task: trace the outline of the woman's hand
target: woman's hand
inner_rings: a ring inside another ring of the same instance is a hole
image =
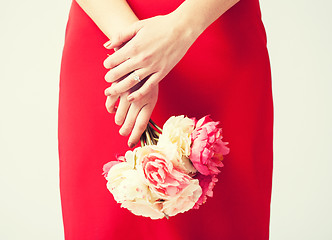
[[[108,57],[104,62],[104,66],[109,70],[105,76],[106,81],[111,83],[118,82],[105,90],[105,96],[123,94],[137,84],[141,80],[146,79],[145,83],[139,88],[127,96],[128,102],[140,101],[145,98],[181,59],[199,35],[192,28],[182,24],[178,17],[169,14],[162,16],[158,16],[136,22],[129,27],[116,35],[108,42],[104,46],[108,49],[121,48],[113,54]]]
[[[128,103],[127,97],[131,92],[136,90],[137,86],[139,88],[142,83],[136,86],[132,89],[121,94],[117,95],[111,95],[107,96],[105,105],[109,113],[115,113],[115,123],[122,126],[118,132],[123,136],[127,136],[131,132],[128,142],[128,146],[132,148],[139,142],[140,137],[146,128],[153,110],[156,104],[158,96],[158,84],[152,88],[146,95],[139,100],[132,103]],[[120,99],[119,102],[118,107],[115,106],[118,99]],[[117,85],[116,81],[113,85]]]

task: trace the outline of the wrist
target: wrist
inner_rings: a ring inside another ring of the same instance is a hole
[[[169,17],[171,17],[174,24],[172,24],[173,28],[173,30],[176,34],[177,36],[187,40],[187,41],[191,42],[191,45],[195,41],[204,30],[204,29],[192,23],[189,18],[186,18],[181,15],[180,11],[174,11],[169,14],[168,13]]]
[[[186,0],[185,2],[181,4],[178,8],[169,14],[170,15],[175,19],[176,26],[178,29],[189,37],[195,40],[199,37],[206,28],[206,24],[202,18],[196,14],[196,11],[192,11],[191,6],[186,5]]]

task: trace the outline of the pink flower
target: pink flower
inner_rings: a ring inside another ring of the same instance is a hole
[[[220,172],[219,167],[224,167],[222,162],[223,156],[229,153],[229,148],[225,146],[228,143],[222,142],[221,128],[217,128],[218,122],[213,122],[209,116],[205,116],[199,120],[196,124],[195,128],[191,135],[192,144],[191,148],[190,157],[189,157],[192,162],[194,166],[201,174],[205,175],[216,174]]]
[[[189,185],[192,178],[188,175],[176,169],[173,164],[159,148],[155,146],[146,146],[141,148],[137,155],[138,155],[139,162],[142,168],[144,176],[147,180],[149,185],[159,197],[163,199],[167,199],[175,196],[178,194]]]
[[[179,213],[182,213],[189,210],[193,208],[198,200],[202,194],[202,190],[197,179],[192,179],[189,184],[181,193],[176,196],[165,201],[163,204],[162,212],[168,216],[174,216]]]
[[[194,178],[199,180],[199,184],[202,189],[202,193],[200,197],[193,208],[196,209],[198,209],[200,205],[204,204],[206,201],[208,196],[209,197],[213,197],[213,191],[212,191],[215,185],[218,180],[216,176],[217,175],[203,175],[199,173],[198,172]]]

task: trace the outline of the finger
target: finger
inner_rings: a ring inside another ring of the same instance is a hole
[[[126,74],[130,73],[134,70],[138,68],[139,62],[135,62],[134,60],[130,59],[128,59],[117,66],[108,71],[105,75],[105,80],[110,83],[113,82],[117,81],[121,78],[125,76]]]
[[[115,95],[120,94],[127,91],[132,88],[146,78],[149,74],[148,70],[145,67],[144,69],[140,69],[136,70],[125,78],[119,82],[115,85],[110,86],[109,88],[105,89],[105,95]]]
[[[114,54],[108,55],[108,57],[104,60],[103,64],[106,69],[111,69],[115,67],[129,59],[129,55],[128,51],[131,49],[125,47],[121,47],[123,48],[117,49],[118,50],[113,53]]]
[[[116,110],[116,103],[119,97],[117,96],[107,96],[106,100],[105,105],[106,108],[109,113],[114,113]]]
[[[137,101],[141,99],[155,87],[161,80],[161,78],[159,74],[157,72],[156,74],[152,74],[144,84],[138,89],[130,94],[127,98],[128,102],[132,102]]]
[[[120,99],[118,107],[116,111],[115,118],[115,123],[118,125],[122,125],[124,121],[128,111],[130,104],[127,100],[126,98],[127,94],[124,94],[120,96]]]
[[[122,126],[119,131],[120,135],[125,136],[129,135],[129,134],[132,130],[134,126],[137,116],[140,110],[140,106],[139,108],[136,104],[131,104],[129,108],[128,112],[126,116],[126,118]]]
[[[104,47],[108,49],[112,49],[118,47],[119,47],[124,43],[128,41],[132,38],[134,37],[141,27],[141,25],[139,21],[137,22],[136,22],[127,28],[115,35],[111,40],[107,41],[104,45]]]
[[[145,130],[149,121],[151,115],[153,110],[153,108],[151,104],[146,104],[148,105],[143,106],[138,115],[135,122],[134,127],[128,141],[128,146],[132,148],[133,147],[139,142],[141,136]]]

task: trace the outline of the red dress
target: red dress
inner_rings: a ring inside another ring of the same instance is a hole
[[[269,236],[269,227],[273,156],[273,105],[269,57],[266,45],[266,34],[261,19],[260,9],[258,0],[241,0],[205,30],[174,69],[161,81],[158,101],[151,118],[161,126],[172,115],[184,115],[199,118],[210,113],[213,120],[220,121],[225,141],[229,142],[230,154],[225,157],[224,164],[214,191],[214,196],[197,210],[192,210],[167,219],[157,220],[136,216],[116,203],[106,187],[106,181],[102,175],[102,168],[105,163],[115,159],[115,154],[123,154],[128,150],[126,137],[119,136],[119,127],[114,122],[114,116],[106,111],[104,91],[109,85],[103,78],[107,71],[102,64],[109,51],[102,46],[108,39],[75,1],[72,2],[67,25],[61,67],[58,118],[58,129],[60,172],[60,186],[65,237],[66,240],[198,240],[206,239],[239,240],[267,240]],[[129,4],[140,19],[168,13],[181,4],[182,0],[130,0]]]

